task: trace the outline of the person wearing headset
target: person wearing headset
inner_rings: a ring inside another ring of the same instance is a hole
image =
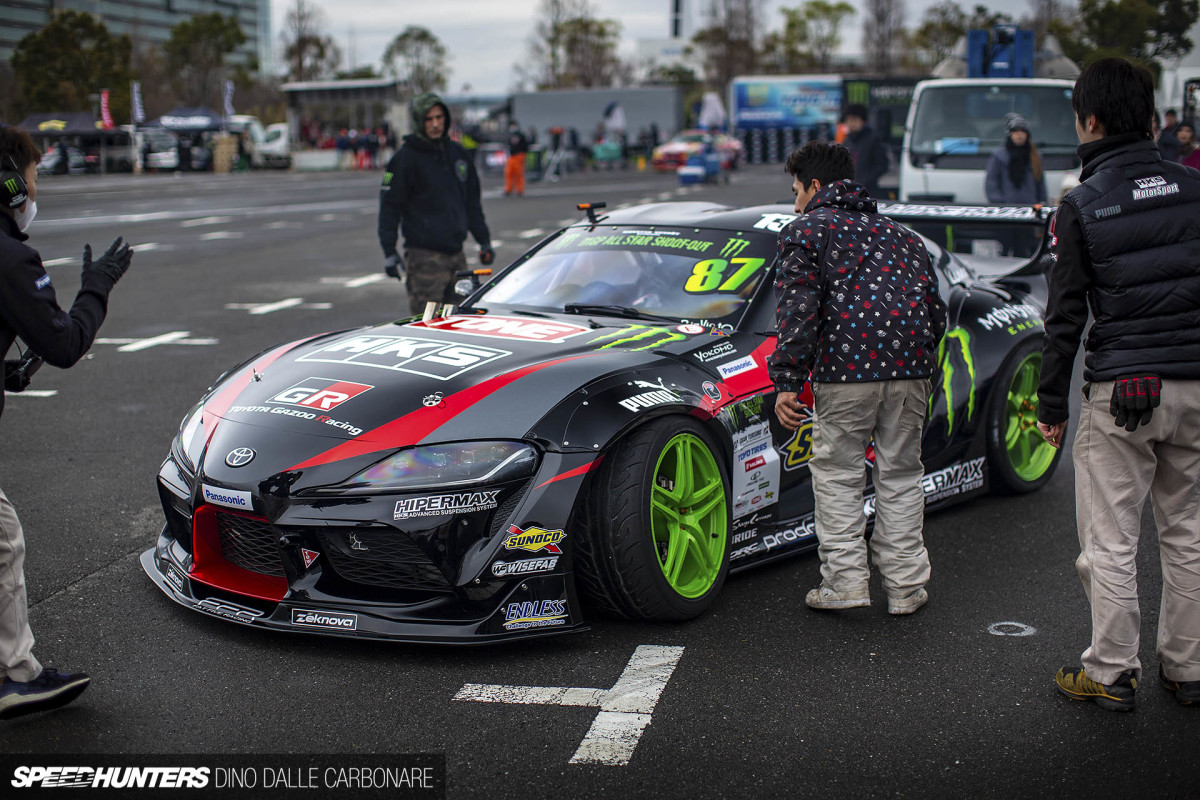
[[[106,314],[108,295],[130,264],[133,251],[119,237],[100,258],[93,260],[90,245],[84,247],[81,288],[68,312],[57,304],[54,288],[37,251],[25,244],[37,210],[36,168],[41,154],[27,133],[0,125],[0,353],[6,354],[19,336],[29,348],[20,362],[5,362],[5,390],[19,392],[40,360],[62,369],[72,366],[87,352]],[[90,683],[88,675],[44,668],[31,652],[35,641],[28,622],[27,598],[23,570],[25,551],[22,526],[8,497],[0,490],[0,707],[0,720],[63,706],[78,697]],[[0,414],[3,409],[3,393],[0,393]]]

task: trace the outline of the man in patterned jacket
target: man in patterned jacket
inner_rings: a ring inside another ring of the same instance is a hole
[[[877,214],[876,202],[855,182],[852,155],[840,145],[816,140],[790,154],[785,169],[792,177],[798,218],[781,231],[776,285],[778,344],[767,365],[777,392],[776,413],[782,425],[795,431],[804,419],[797,396],[806,379],[811,379],[814,402],[812,477],[822,582],[805,596],[808,607],[830,610],[870,606],[868,554],[863,503],[866,448],[874,439],[876,515],[870,550],[882,577],[891,615],[910,614],[926,604],[930,566],[922,535],[924,506],[921,440],[938,344],[945,330],[946,311],[925,245],[915,233]]]

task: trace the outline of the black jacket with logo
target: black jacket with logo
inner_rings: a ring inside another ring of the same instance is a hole
[[[1083,182],[1066,195],[1053,223],[1055,262],[1050,274],[1039,397],[1039,420],[1052,425],[1068,419],[1067,399],[1075,356],[1090,308],[1095,321],[1087,334],[1084,377],[1089,383],[1154,372],[1165,379],[1200,380],[1200,171],[1163,160],[1156,144],[1142,133],[1108,137],[1079,147]]]
[[[387,165],[381,190],[378,234],[385,256],[396,254],[398,225],[406,247],[424,249],[445,253],[460,252],[469,230],[482,249],[490,248],[490,236],[482,211],[480,181],[471,157],[462,146],[446,137],[433,141],[421,135],[411,134],[404,137],[402,145]]]
[[[820,382],[858,382],[926,378],[932,375],[938,345],[946,326],[946,311],[926,247],[920,237],[907,228],[875,213],[878,207],[857,182],[840,181],[823,188],[808,205],[805,213],[780,231],[776,282],[778,343],[767,364],[770,376],[778,391],[798,391],[807,378]]]
[[[870,126],[865,126],[856,133],[848,133],[844,142],[854,158],[855,168],[854,180],[865,187],[870,195],[876,198],[879,194],[879,181],[891,166],[887,147],[877,133]]]
[[[69,312],[60,308],[50,279],[36,250],[24,244],[28,236],[20,232],[14,218],[0,212],[0,354],[7,354],[17,335],[50,365],[62,368],[69,368],[88,351],[106,314],[108,296],[113,284],[110,278],[94,271],[86,271],[82,277],[82,285]],[[0,392],[0,414],[3,409],[3,394]]]

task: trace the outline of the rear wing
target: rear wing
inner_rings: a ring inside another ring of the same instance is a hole
[[[1011,274],[1016,275],[1042,272],[1044,268],[1043,257],[1049,254],[1050,237],[1048,228],[1055,209],[1042,206],[992,206],[936,205],[912,203],[879,202],[878,213],[907,226],[936,243],[948,252],[964,255],[1020,259],[1025,262]]]

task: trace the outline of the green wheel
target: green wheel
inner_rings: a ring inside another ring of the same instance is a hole
[[[1037,489],[1050,479],[1062,452],[1046,443],[1037,427],[1038,401],[1037,394],[1042,358],[1038,340],[1032,338],[1019,346],[997,376],[994,385],[988,436],[988,451],[993,488],[1005,493],[1025,493]]]
[[[582,588],[594,605],[627,618],[656,621],[673,621],[693,618],[704,612],[716,598],[728,571],[730,505],[727,473],[707,432],[695,421],[681,417],[666,417],[637,429],[614,447],[598,471],[584,507],[583,534],[576,543],[577,571]]]

